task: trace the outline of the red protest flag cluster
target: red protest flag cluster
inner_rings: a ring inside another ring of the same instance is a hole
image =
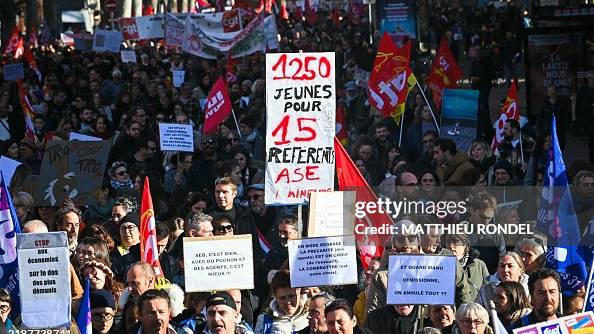
[[[503,130],[506,120],[510,119],[519,120],[520,118],[517,95],[517,87],[516,80],[513,80],[511,85],[508,90],[506,99],[501,109],[499,118],[495,124],[495,135],[492,142],[491,147],[494,151],[498,146],[504,139],[504,134]]]
[[[231,102],[224,79],[221,77],[216,82],[211,89],[205,104],[205,118],[203,130],[204,134],[216,133],[218,125],[223,122],[232,110]]]
[[[368,84],[371,105],[379,111],[383,116],[387,117],[391,116],[397,118],[403,108],[399,107],[405,103],[409,88],[407,83],[413,74],[409,66],[411,45],[410,41],[404,44],[402,48],[397,48],[389,34],[384,33],[380,43],[370,76]]]
[[[433,62],[428,78],[427,84],[432,93],[433,101],[438,109],[441,107],[443,90],[447,88],[458,88],[458,83],[457,82],[463,78],[463,71],[457,63],[448,46],[448,40],[444,35],[437,50],[435,59]]]

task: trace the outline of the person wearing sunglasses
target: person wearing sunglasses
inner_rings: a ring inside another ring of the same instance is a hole
[[[234,224],[233,220],[231,216],[223,213],[224,214],[219,214],[214,217],[212,221],[213,231],[213,235],[218,236],[230,236],[234,235]]]
[[[116,306],[114,296],[109,291],[102,289],[91,290],[90,296],[91,318],[93,334],[105,334],[110,332],[114,322],[114,316],[116,312]]]
[[[133,188],[133,184],[128,170],[128,165],[123,161],[115,161],[109,169],[108,172],[110,178],[112,187],[116,189],[125,188]]]
[[[0,332],[4,332],[11,333],[17,333],[16,329],[13,324],[10,318],[8,317],[12,309],[11,304],[11,297],[9,292],[3,288],[0,288]]]

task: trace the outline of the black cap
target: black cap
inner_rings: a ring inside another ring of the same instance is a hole
[[[98,308],[109,307],[115,310],[115,301],[114,297],[111,293],[106,290],[102,289],[91,290],[90,297],[90,308]]]
[[[129,222],[132,223],[138,227],[140,226],[140,217],[138,213],[134,212],[131,212],[127,214],[120,220],[120,224]]]
[[[221,305],[225,305],[230,307],[234,310],[236,310],[236,306],[235,301],[227,292],[218,292],[218,293],[211,295],[207,301],[206,305],[206,309],[207,309],[212,306]]]

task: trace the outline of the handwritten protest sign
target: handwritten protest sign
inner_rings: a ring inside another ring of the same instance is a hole
[[[122,64],[123,63],[137,63],[137,61],[136,52],[132,50],[122,50],[121,52],[120,50]]]
[[[223,237],[183,238],[183,245],[185,282],[186,292],[238,289],[254,289],[254,278],[251,235],[237,235],[230,237]]]
[[[13,81],[24,78],[24,73],[23,64],[21,63],[16,63],[14,64],[5,64],[3,67],[3,72],[4,80],[7,81]]]
[[[35,205],[42,206],[57,206],[62,204],[65,198],[70,198],[77,205],[93,205],[97,201],[111,145],[111,141],[62,141],[52,140],[47,143],[41,167],[41,172],[37,185],[37,190],[34,195]]]
[[[345,236],[338,236],[289,240],[288,248],[289,254],[289,266],[291,273],[291,287],[299,287],[356,284],[358,279],[357,275],[356,246],[354,234]]]
[[[457,260],[455,256],[421,255],[414,255],[400,254],[398,255],[391,255],[389,258],[387,296],[387,304],[426,304],[430,305],[443,304],[454,304],[455,292],[455,277]]]
[[[354,232],[354,214],[356,193],[353,191],[344,192],[340,191],[329,192],[311,193],[309,204],[310,205],[308,231],[308,237],[317,237],[343,235],[350,234]]]
[[[587,334],[594,333],[594,313],[591,311],[564,317],[553,320],[547,322],[543,322],[513,330],[513,334]]]
[[[174,151],[193,152],[194,150],[193,143],[193,130],[191,125],[181,124],[171,124],[159,123],[160,147],[161,151]]]
[[[181,70],[173,70],[172,72],[173,82],[173,86],[177,88],[181,87],[182,83],[183,84],[185,76],[185,71]]]
[[[266,86],[267,118],[266,147],[267,155],[265,185],[266,183],[265,204],[298,204],[307,200],[311,192],[333,191],[334,187],[334,168],[335,162],[333,142],[335,127],[336,98],[335,93],[335,53],[277,53],[266,55]]]
[[[53,328],[61,326],[69,326],[70,322],[71,304],[70,306],[71,293],[69,279],[69,257],[68,244],[66,232],[17,234],[17,251],[19,275],[19,283],[22,321],[25,326],[32,328]]]
[[[106,30],[96,29],[94,35],[92,50],[99,52],[109,52],[118,53],[120,50],[120,46],[122,42],[123,36],[121,32],[117,31]]]

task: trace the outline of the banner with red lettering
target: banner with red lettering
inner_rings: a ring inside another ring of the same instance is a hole
[[[517,95],[517,91],[516,80],[513,80],[511,85],[508,90],[506,98],[500,112],[500,116],[498,120],[494,123],[495,133],[491,146],[494,151],[499,144],[504,140],[504,125],[507,119],[514,119],[519,121],[520,117]]]
[[[309,192],[334,191],[334,144],[336,107],[335,55],[332,51],[324,53],[278,53],[266,55],[266,84],[267,120],[266,143],[267,156],[265,182],[265,204],[297,204],[307,201]]]
[[[368,83],[370,99],[371,105],[380,111],[385,117],[394,116],[398,106],[405,103],[408,91],[407,78],[413,74],[409,66],[411,42],[406,42],[402,48],[397,48],[389,34],[385,33],[380,41],[378,51],[370,75]]]
[[[223,77],[220,77],[212,87],[205,104],[205,118],[203,130],[204,134],[216,133],[218,125],[223,122],[232,110],[232,106]]]
[[[432,93],[433,100],[437,108],[441,108],[443,90],[446,88],[458,88],[458,83],[457,82],[463,78],[463,71],[457,63],[449,48],[448,41],[444,34],[438,48],[428,79],[427,84]]]

